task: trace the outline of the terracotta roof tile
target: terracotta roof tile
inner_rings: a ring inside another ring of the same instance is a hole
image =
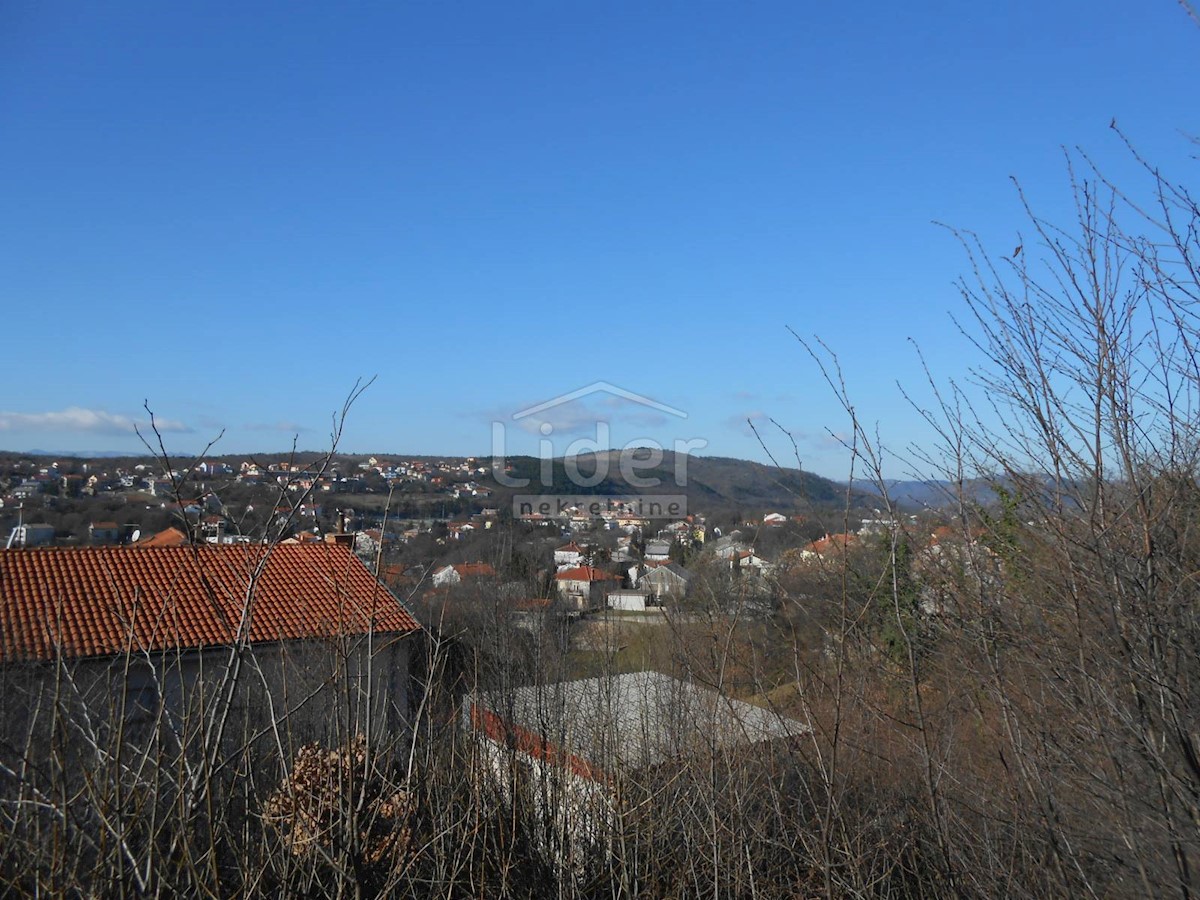
[[[853,543],[857,542],[857,536],[853,534],[832,534],[811,543],[806,549],[810,552],[822,555],[831,551],[845,550]]]
[[[107,655],[124,651],[206,647],[230,643],[236,634],[255,569],[262,567],[252,594],[249,639],[252,643],[368,632],[408,633],[420,627],[405,607],[380,584],[356,556],[345,546],[321,543],[268,548],[262,545],[21,549],[0,551],[0,660],[52,658],[58,651],[72,657]]]
[[[454,564],[448,568],[453,568],[458,575],[462,578],[495,577],[499,573],[489,564],[484,562]],[[445,567],[438,571],[445,571]]]
[[[172,526],[150,537],[138,541],[134,546],[142,549],[156,547],[175,547],[184,546],[189,543],[187,535]]]

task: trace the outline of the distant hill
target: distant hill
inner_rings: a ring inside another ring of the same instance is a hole
[[[855,488],[865,494],[881,498],[885,489],[889,499],[903,509],[911,511],[925,509],[940,509],[952,504],[954,500],[954,490],[952,482],[941,480],[886,480],[882,485],[869,479],[855,479],[852,483]]]
[[[133,458],[147,455],[146,451],[140,452],[105,450],[89,450],[63,451],[39,449],[35,449],[23,452],[11,451],[10,455],[17,455],[31,457],[45,457],[91,459],[110,458]]]
[[[743,508],[749,511],[772,510],[787,514],[799,514],[814,510],[826,510],[845,505],[849,493],[852,506],[869,510],[874,504],[872,498],[861,491],[802,470],[769,466],[750,461],[720,457],[694,456],[678,457],[674,452],[664,451],[661,461],[651,467],[643,451],[624,451],[633,456],[625,463],[637,480],[658,480],[655,486],[633,484],[621,473],[621,451],[590,454],[572,458],[584,478],[596,472],[598,464],[606,468],[607,477],[591,487],[579,487],[568,475],[566,459],[551,460],[550,484],[542,485],[543,460],[530,457],[512,457],[507,460],[512,469],[509,477],[530,479],[528,488],[499,488],[510,493],[574,494],[611,496],[624,495],[685,494],[690,509],[713,512]],[[682,484],[676,485],[677,473]]]
[[[946,480],[930,480],[926,481],[912,480],[886,480],[883,485],[889,498],[903,509],[910,511],[926,509],[944,509],[958,504],[958,488],[956,483]],[[1016,492],[1018,487],[1012,479],[1002,476],[991,478],[975,478],[964,480],[961,491],[969,503],[987,506],[998,501],[997,486]],[[1031,484],[1043,484],[1042,497],[1049,498],[1053,491],[1054,479],[1048,475],[1025,477],[1022,489],[1028,492]],[[864,479],[854,481],[854,487],[865,495],[881,497],[881,488],[879,484]]]
[[[516,489],[493,483],[498,503],[517,493],[622,495],[686,494],[690,509],[707,512],[746,510],[747,514],[771,510],[790,515],[843,510],[849,500],[850,510],[868,513],[881,505],[881,486],[870,480],[856,479],[848,485],[798,469],[771,466],[752,461],[722,457],[685,455],[664,451],[655,466],[649,466],[648,450],[611,451],[572,458],[583,476],[595,472],[598,461],[607,468],[607,476],[591,487],[578,486],[568,475],[565,459],[551,460],[550,485],[541,486],[542,459],[527,456],[506,458],[514,477],[531,479],[529,488]],[[891,500],[905,512],[946,509],[957,504],[956,485],[950,481],[889,479],[882,485]],[[157,460],[147,452],[137,453],[110,450],[60,451],[38,449],[27,451],[0,450],[0,465],[26,459],[113,460],[108,465],[156,464]],[[211,462],[225,462],[236,468],[245,459],[262,463],[287,460],[307,466],[326,457],[322,451],[283,451],[236,454],[213,453],[205,457]],[[969,479],[963,486],[969,502],[986,505],[998,500],[994,485],[1014,486],[1006,477]],[[485,454],[472,457],[381,452],[372,455],[389,460],[457,463],[470,458],[485,466],[490,460]],[[634,475],[641,479],[658,479],[659,484],[652,487],[628,483],[621,471],[622,451],[631,457]],[[373,454],[337,452],[334,466],[355,466]],[[180,468],[196,461],[193,455],[172,453],[171,464]],[[677,466],[682,476],[682,488],[675,487]],[[1049,475],[1041,477],[1049,491],[1054,482]]]

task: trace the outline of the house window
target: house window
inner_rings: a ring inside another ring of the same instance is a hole
[[[126,687],[124,716],[125,722],[129,725],[149,725],[155,721],[159,713],[161,700],[157,685],[153,679],[148,677],[140,679],[132,677]]]

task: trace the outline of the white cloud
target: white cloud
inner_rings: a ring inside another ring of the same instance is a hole
[[[579,397],[546,406],[533,413],[525,414],[515,420],[517,427],[531,434],[545,433],[541,430],[544,423],[551,426],[553,433],[561,435],[587,433],[595,430],[597,423],[603,422],[614,426],[620,424],[644,428],[655,428],[667,425],[670,420],[659,411],[623,397]]]
[[[252,431],[262,431],[277,432],[295,434],[309,431],[309,428],[298,423],[291,421],[283,420],[285,421],[250,423],[245,426],[246,429]]]
[[[0,431],[60,431],[99,434],[131,434],[136,427],[144,431],[150,428],[149,419],[137,419],[121,414],[72,406],[59,411],[24,413],[0,411]],[[155,417],[155,425],[160,433],[187,433],[193,430],[184,423],[176,420]]]
[[[583,402],[576,400],[559,404],[536,414],[530,415],[517,420],[518,427],[532,434],[545,433],[541,431],[543,424],[549,425],[557,434],[570,434],[594,428],[598,421],[607,421],[612,417],[592,408]]]
[[[753,437],[754,429],[758,429],[760,436],[765,428],[769,423],[769,417],[767,413],[757,410],[732,415],[726,418],[725,423],[727,427],[747,437]]]

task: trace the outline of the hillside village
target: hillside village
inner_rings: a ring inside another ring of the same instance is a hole
[[[482,512],[492,490],[480,483],[489,470],[476,460],[391,462],[374,457],[340,460],[340,464],[316,466],[312,460],[286,459],[226,461],[198,460],[183,468],[169,468],[148,459],[100,460],[7,456],[0,459],[0,520],[13,541],[12,546],[59,546],[130,543],[169,526],[186,531],[193,540],[226,543],[260,540],[269,532],[275,539],[334,529],[364,531],[383,519],[379,497],[396,498],[391,509],[423,513],[403,530],[429,531],[438,523],[446,525],[454,514],[473,510]]]
[[[158,468],[151,459],[4,458],[0,563],[0,719],[17,743],[0,748],[0,777],[14,802],[0,820],[25,857],[40,855],[60,807],[158,830],[136,850],[158,884],[176,887],[181,876],[172,846],[211,826],[236,862],[230,875],[187,870],[195,885],[235,885],[243,872],[262,873],[279,892],[299,875],[336,883],[328,858],[373,886],[386,876],[415,888],[448,866],[481,866],[480,885],[518,881],[529,896],[547,876],[564,885],[602,873],[632,826],[639,841],[674,832],[705,847],[729,842],[751,861],[756,885],[770,871],[782,897],[813,894],[824,808],[811,800],[831,750],[842,753],[862,796],[838,815],[873,842],[856,867],[889,883],[897,856],[934,845],[919,797],[941,747],[961,748],[953,796],[963,831],[987,836],[998,811],[1013,824],[1024,859],[1043,851],[1038,815],[1011,788],[1003,758],[1020,751],[1080,781],[1086,798],[1109,731],[1132,721],[1046,698],[1038,686],[1057,682],[1078,636],[1089,655],[1117,605],[1095,585],[1073,597],[1071,577],[1088,577],[1092,563],[1062,573],[1086,527],[1084,482],[1060,482],[1057,506],[1042,473],[995,480],[986,504],[905,512],[830,484],[768,498],[752,483],[722,495],[702,464],[684,516],[647,517],[638,496],[596,493],[549,514],[524,514],[484,460],[347,457],[201,460]],[[1011,714],[1053,748],[1065,716],[1096,756],[1088,761],[1013,745],[1002,728]],[[1141,537],[1110,511],[1104,547],[1116,578],[1138,584]],[[1174,505],[1148,532],[1193,572],[1200,550],[1189,537],[1191,502]],[[620,859],[627,870],[650,879],[666,867],[690,886],[694,851],[655,847]],[[1145,496],[1195,496],[1195,481],[1173,478],[1147,484]],[[64,844],[69,878],[94,859],[89,839]],[[752,876],[720,870],[720,895],[745,896]],[[237,795],[231,818],[208,825],[211,797]],[[127,877],[121,855],[107,854],[95,884]],[[1165,607],[1157,589],[1145,608],[1186,621],[1195,604]],[[0,872],[30,892],[49,882],[41,873]],[[492,871],[496,846],[510,847],[515,874]],[[915,863],[929,885],[943,872],[935,854]],[[1085,805],[1073,814],[1073,834],[1096,827]],[[1124,677],[1129,668],[1106,663],[1103,677]],[[1143,727],[1133,723],[1121,740],[1136,743]],[[355,804],[339,785],[363,784]],[[990,802],[981,814],[970,804],[981,792]],[[1046,536],[1070,535],[1057,549]]]
[[[820,513],[789,514],[769,509],[746,515],[696,510],[676,520],[646,517],[626,501],[599,496],[587,511],[570,504],[551,515],[515,512],[491,476],[490,461],[477,458],[438,460],[366,458],[202,460],[167,470],[151,461],[0,458],[0,523],[7,547],[215,545],[335,541],[347,545],[399,595],[421,605],[499,594],[521,615],[533,610],[574,619],[604,611],[657,613],[686,604],[699,581],[721,580],[754,608],[765,612],[780,602],[797,576],[858,545],[877,545],[903,526],[906,534],[928,534],[919,549],[929,554],[948,538],[944,520],[932,512],[893,519],[866,508],[850,532],[829,532]]]

